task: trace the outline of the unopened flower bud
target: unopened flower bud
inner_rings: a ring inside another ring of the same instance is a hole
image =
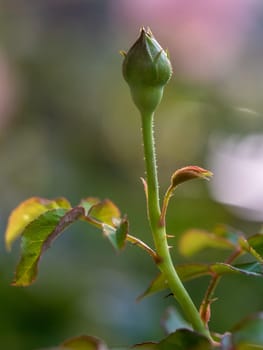
[[[163,88],[168,82],[172,74],[172,69],[171,64],[166,52],[162,48],[153,36],[150,30],[146,30],[142,27],[140,36],[134,44],[126,54],[123,63],[123,75],[130,88],[133,100],[135,104],[141,113],[153,113],[160,102],[163,92]]]

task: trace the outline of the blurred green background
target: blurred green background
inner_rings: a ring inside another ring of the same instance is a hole
[[[99,336],[112,345],[126,345],[147,340],[158,340],[164,335],[159,322],[166,308],[176,303],[164,293],[136,303],[136,298],[156,274],[156,269],[149,258],[136,247],[128,247],[118,257],[99,232],[81,223],[75,225],[57,240],[41,261],[39,277],[29,289],[10,287],[19,251],[18,243],[10,254],[5,252],[3,235],[9,213],[19,202],[31,196],[53,197],[64,196],[76,205],[82,197],[95,196],[112,199],[129,218],[132,233],[152,244],[146,218],[145,201],[140,178],[144,171],[139,118],[121,74],[122,57],[118,54],[118,50],[127,50],[135,40],[142,25],[149,26],[164,48],[168,47],[175,73],[165,92],[165,96],[158,110],[155,124],[161,192],[167,187],[171,173],[180,166],[192,164],[219,170],[211,184],[200,182],[190,183],[180,188],[168,211],[168,230],[178,238],[186,229],[194,227],[212,230],[217,223],[226,223],[248,234],[256,233],[261,228],[263,199],[262,180],[263,148],[261,143],[263,131],[262,113],[263,63],[263,6],[261,0],[157,0],[153,1],[91,0],[11,0],[0,2],[0,224],[1,229],[0,284],[1,307],[0,318],[0,348],[14,350],[30,350],[55,345],[67,338],[84,333]],[[211,328],[219,332],[224,332],[241,318],[248,314],[263,308],[263,281],[256,279],[228,277],[223,280],[216,293],[219,300],[213,304]],[[198,305],[209,280],[203,279],[186,284]],[[235,195],[247,192],[251,206],[235,197],[231,203],[224,199],[235,187]],[[200,261],[220,260],[222,256],[213,251],[197,256]],[[236,168],[231,169],[232,162],[220,163],[222,152],[239,163]],[[242,144],[252,135],[257,135],[259,142],[252,147]],[[253,160],[253,165],[242,166],[245,155],[248,162]],[[182,261],[174,247],[173,253],[177,261]],[[231,143],[233,134],[238,141]],[[256,193],[256,200],[249,196]],[[248,177],[257,174],[257,179]]]

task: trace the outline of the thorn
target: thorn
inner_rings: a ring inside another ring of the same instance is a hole
[[[148,198],[148,185],[146,180],[142,177],[140,178],[141,180],[143,185],[146,198],[147,200]]]
[[[170,54],[168,49],[166,49],[165,52],[168,59],[170,59]]]
[[[127,55],[127,53],[125,51],[121,50],[119,52],[122,57],[123,55],[124,59]]]
[[[174,235],[166,234],[166,237],[169,238],[175,238],[175,236]]]
[[[168,246],[168,250],[169,249],[175,248],[172,246]]]

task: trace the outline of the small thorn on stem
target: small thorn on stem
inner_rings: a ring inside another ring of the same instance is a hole
[[[119,52],[121,56],[126,57],[127,55],[127,53],[125,51],[121,50]]]

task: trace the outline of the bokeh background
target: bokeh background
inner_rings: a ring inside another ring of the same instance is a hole
[[[135,40],[142,25],[149,26],[164,48],[168,47],[175,73],[165,92],[165,96],[158,110],[155,124],[161,192],[167,187],[171,173],[180,166],[191,164],[207,167],[216,173],[209,183],[196,182],[180,187],[168,210],[168,230],[178,239],[186,229],[195,227],[210,230],[218,223],[225,223],[249,235],[260,231],[263,218],[263,108],[262,101],[263,79],[263,5],[261,0],[153,0],[149,1],[97,0],[1,0],[0,5],[0,224],[1,231],[0,280],[1,311],[0,316],[0,348],[14,350],[30,350],[55,345],[67,338],[84,333],[97,335],[112,345],[126,345],[147,340],[159,340],[164,334],[160,326],[160,320],[169,305],[175,305],[173,298],[164,298],[165,293],[150,297],[137,304],[135,300],[157,272],[149,257],[135,247],[129,247],[118,256],[99,232],[81,223],[75,225],[58,239],[42,259],[39,276],[35,284],[27,289],[10,287],[19,253],[19,242],[9,255],[5,250],[3,237],[8,215],[19,202],[31,196],[54,197],[65,196],[75,205],[82,198],[90,195],[111,199],[129,216],[132,233],[152,244],[147,223],[143,190],[139,178],[144,175],[139,118],[121,74],[122,57],[118,54],[118,50],[127,50]],[[244,316],[263,308],[263,281],[256,279],[225,277],[215,294],[220,299],[213,304],[211,328],[223,333]],[[198,305],[208,282],[206,278],[186,284]],[[207,261],[223,258],[214,251],[200,254],[197,259]],[[183,261],[174,247],[173,253],[177,261]]]

